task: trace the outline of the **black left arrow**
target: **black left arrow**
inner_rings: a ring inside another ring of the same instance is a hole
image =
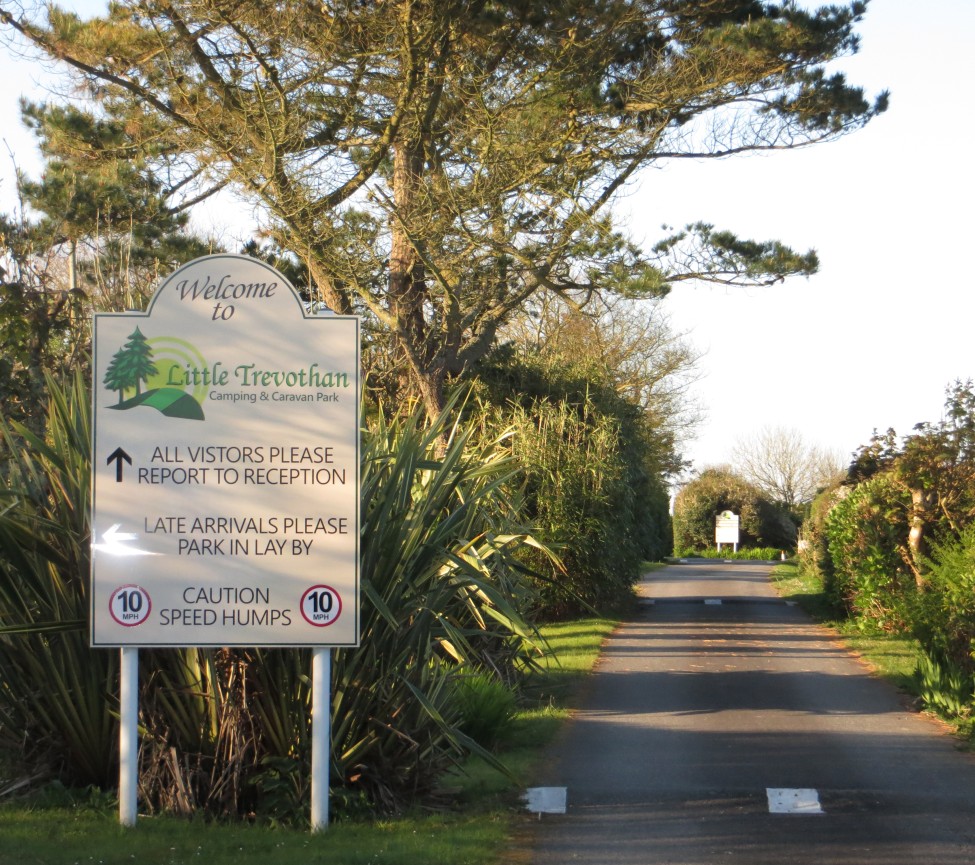
[[[132,462],[131,457],[119,446],[107,459],[107,464],[111,464],[114,460],[116,463],[116,482],[122,482],[123,478],[123,462],[127,463],[131,466]]]

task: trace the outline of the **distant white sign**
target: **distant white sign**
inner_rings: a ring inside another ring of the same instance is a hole
[[[735,514],[729,510],[721,512],[716,518],[715,525],[715,539],[718,546],[725,543],[732,544],[737,548],[740,534],[739,527],[739,515]]]
[[[358,644],[359,321],[356,317],[309,314],[296,290],[272,267],[245,256],[219,255],[199,259],[177,270],[157,288],[146,312],[95,316],[91,634],[92,646],[350,646]]]

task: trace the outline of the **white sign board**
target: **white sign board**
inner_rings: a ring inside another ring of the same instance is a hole
[[[351,316],[313,315],[284,277],[265,263],[243,256],[221,255],[200,258],[179,269],[158,287],[145,313],[101,314],[95,318],[91,631],[92,646],[352,646],[358,644],[359,319]]]
[[[737,545],[739,542],[739,516],[728,510],[722,512],[716,517],[715,524],[715,538],[717,546],[726,543]]]

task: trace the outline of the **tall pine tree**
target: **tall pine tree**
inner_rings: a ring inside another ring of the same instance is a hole
[[[86,22],[56,9],[24,15],[23,4],[0,1],[0,22],[71,67],[126,136],[126,147],[152,161],[168,192],[191,200],[229,184],[264,208],[278,244],[304,258],[316,290],[335,311],[367,311],[391,345],[389,359],[432,414],[442,405],[444,381],[484,355],[511,313],[539,291],[584,296],[608,290],[640,297],[662,293],[677,279],[707,279],[738,284],[766,283],[817,268],[814,253],[799,254],[773,241],[755,242],[697,223],[644,250],[628,239],[608,214],[615,195],[645,167],[673,160],[806,146],[856,130],[886,107],[885,94],[871,101],[827,67],[830,60],[856,51],[865,1],[813,9],[756,0],[405,0],[270,4],[256,0],[144,0],[112,3],[107,17]]]

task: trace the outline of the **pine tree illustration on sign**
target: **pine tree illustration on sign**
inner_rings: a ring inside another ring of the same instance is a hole
[[[138,326],[125,343],[113,356],[103,378],[104,387],[118,392],[118,403],[109,407],[120,410],[127,410],[142,406],[149,406],[169,417],[196,420],[205,420],[201,404],[194,395],[176,387],[166,386],[152,388],[142,391],[143,382],[148,384],[151,377],[159,375],[159,371],[154,361],[152,347]],[[133,390],[135,394],[126,400],[125,393]]]
[[[128,342],[113,356],[102,384],[109,388],[119,392],[119,406],[123,401],[123,394],[126,389],[134,388],[136,397],[141,396],[141,383],[159,371],[152,361],[152,350],[138,326],[128,338]]]

